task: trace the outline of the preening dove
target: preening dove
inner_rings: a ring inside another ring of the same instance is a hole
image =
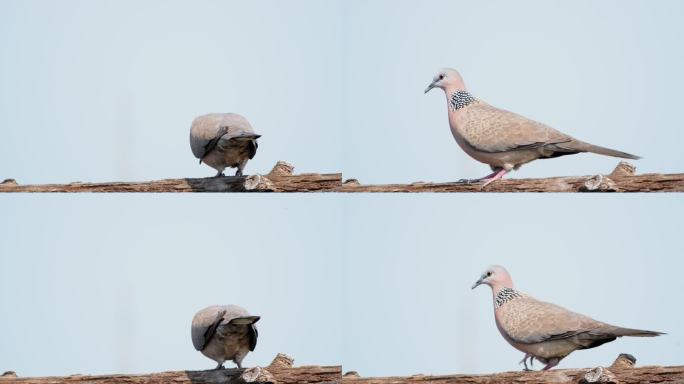
[[[249,122],[243,116],[232,113],[215,113],[199,116],[193,121],[190,132],[190,143],[193,154],[197,158],[218,171],[217,176],[223,176],[223,172],[226,167],[237,168],[235,176],[241,176],[248,161],[255,156],[258,146],[257,140],[261,135],[255,134]]]
[[[526,354],[522,361],[527,371],[527,358],[531,365],[534,358],[547,365],[542,369],[547,370],[555,366],[564,358],[576,350],[593,348],[623,336],[632,336],[649,337],[662,335],[662,332],[623,328],[604,323],[553,304],[540,301],[514,289],[511,277],[502,266],[492,266],[485,271],[480,278],[472,287],[473,289],[482,284],[489,285],[492,290],[496,325],[505,340],[515,348]]]
[[[490,165],[493,173],[482,178],[470,181],[485,181],[483,187],[493,181],[499,179],[512,170],[516,170],[522,165],[537,159],[553,158],[561,156],[586,152],[628,159],[639,159],[640,157],[627,153],[590,144],[573,138],[546,125],[505,110],[494,107],[474,97],[468,92],[461,76],[456,70],[447,68],[439,71],[430,85],[426,88],[425,93],[434,88],[441,88],[446,93],[449,122],[452,134],[460,147],[470,156],[478,161]]]
[[[193,346],[204,355],[218,363],[216,369],[223,369],[223,363],[227,360],[232,360],[238,368],[242,368],[242,361],[249,351],[254,351],[257,342],[258,332],[255,323],[261,318],[257,316],[252,316],[243,308],[236,305],[227,305],[221,306],[215,305],[203,309],[195,314],[192,321],[191,334]]]

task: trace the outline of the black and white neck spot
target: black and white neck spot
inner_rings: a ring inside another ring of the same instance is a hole
[[[477,101],[473,96],[466,91],[458,90],[452,94],[450,99],[449,106],[452,111],[456,111]]]
[[[517,298],[522,297],[522,295],[514,289],[505,287],[499,291],[495,298],[495,309],[499,308],[506,303]]]

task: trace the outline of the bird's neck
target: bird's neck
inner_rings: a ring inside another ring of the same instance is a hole
[[[447,100],[449,109],[451,112],[455,112],[478,101],[471,94],[464,90],[451,90],[446,92]]]
[[[503,287],[497,291],[494,295],[494,304],[495,310],[499,308],[512,300],[522,297],[521,293],[512,288]]]

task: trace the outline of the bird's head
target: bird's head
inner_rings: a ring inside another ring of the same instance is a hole
[[[448,93],[451,93],[457,90],[465,91],[466,89],[464,82],[460,74],[456,70],[449,68],[444,68],[439,71],[434,77],[432,81],[425,90],[424,94],[428,92],[434,88],[439,88],[443,90]]]
[[[472,287],[473,289],[480,285],[485,284],[491,287],[494,291],[498,291],[502,288],[506,287],[509,288],[513,288],[512,280],[509,274],[505,268],[501,266],[495,265],[496,266],[491,266],[484,271],[479,279],[475,283]]]

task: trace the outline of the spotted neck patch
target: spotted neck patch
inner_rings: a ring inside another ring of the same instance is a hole
[[[495,298],[495,309],[497,309],[506,303],[512,300],[523,296],[514,289],[505,287],[499,291]]]
[[[452,111],[456,111],[477,101],[473,96],[466,91],[458,90],[452,94],[449,105]]]

